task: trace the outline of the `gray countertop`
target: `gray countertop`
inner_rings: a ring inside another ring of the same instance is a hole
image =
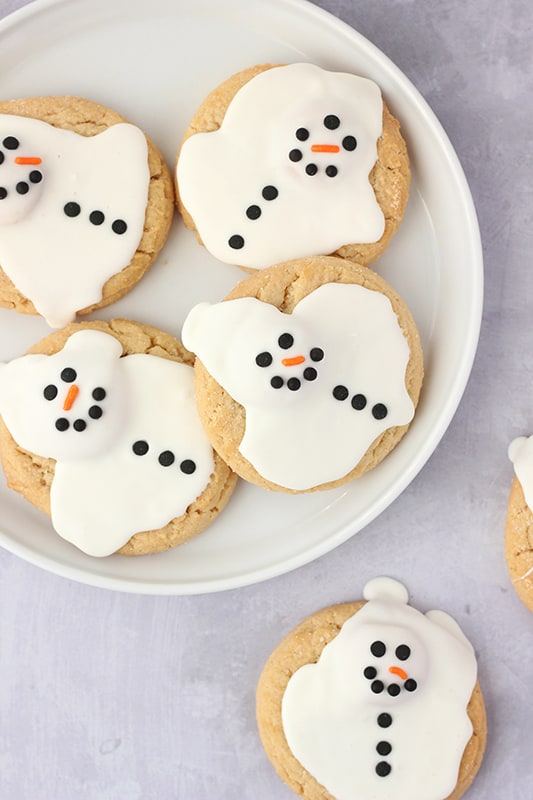
[[[506,451],[512,437],[533,432],[532,376],[533,372],[532,167],[533,12],[530,0],[454,0],[431,2],[420,0],[322,0],[317,4],[343,19],[388,55],[426,98],[448,134],[464,167],[479,217],[485,260],[485,300],[480,342],[470,381],[458,410],[433,456],[401,496],[363,531],[321,558],[288,574],[248,587],[215,594],[179,597],[142,596],[94,588],[45,572],[4,550],[0,550],[0,797],[4,800],[186,800],[290,800],[293,794],[277,777],[261,748],[255,725],[254,691],[263,663],[275,645],[301,618],[326,605],[360,597],[366,580],[379,574],[393,575],[409,586],[412,604],[424,610],[440,607],[453,615],[475,646],[488,715],[489,735],[484,763],[467,797],[529,800],[533,795],[533,748],[530,729],[533,698],[533,618],[513,592],[504,561],[503,538],[507,499],[513,473]],[[22,0],[0,0],[0,18],[25,4]]]

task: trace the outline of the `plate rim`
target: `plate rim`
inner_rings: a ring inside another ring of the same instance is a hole
[[[398,66],[381,50],[357,30],[330,12],[306,0],[270,0],[271,4],[289,8],[328,23],[330,29],[351,41],[356,40],[359,47],[372,54],[403,88],[410,100],[416,104],[439,142],[450,167],[470,236],[468,244],[472,259],[472,285],[475,290],[468,320],[468,346],[462,350],[447,399],[442,405],[435,426],[405,470],[360,517],[357,525],[343,524],[334,533],[313,546],[274,563],[237,575],[184,582],[146,580],[99,574],[91,569],[66,564],[61,559],[42,554],[17,541],[0,529],[0,543],[6,550],[32,564],[59,576],[99,588],[139,594],[158,595],[190,595],[210,593],[245,587],[288,573],[311,562],[333,550],[378,517],[409,485],[430,458],[451,422],[460,404],[470,377],[478,346],[482,320],[484,275],[481,236],[474,201],[460,159],[438,117],[420,92]],[[52,8],[63,5],[84,4],[89,0],[34,0],[0,20],[0,37],[11,28]]]

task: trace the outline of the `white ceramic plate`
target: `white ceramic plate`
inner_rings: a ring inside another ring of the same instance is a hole
[[[0,94],[3,98],[57,94],[83,95],[112,107],[143,128],[160,145],[170,166],[188,120],[207,92],[232,73],[255,63],[309,61],[330,69],[359,73],[379,82],[391,111],[400,118],[412,159],[412,190],[405,219],[388,252],[373,266],[404,296],[418,323],[425,355],[426,379],[416,419],[399,447],[374,471],[338,490],[301,496],[272,494],[241,482],[227,508],[207,531],[183,547],[153,557],[91,559],[55,535],[47,518],[0,483],[0,542],[12,552],[55,573],[102,587],[157,594],[188,594],[241,586],[284,573],[327,552],[367,525],[411,482],[438,444],[460,401],[471,367],[478,339],[482,304],[482,265],[479,232],[470,193],[456,155],[432,111],[403,74],[374,46],[340,21],[303,0],[194,0],[54,0],[34,3],[0,23]],[[202,249],[177,218],[168,243],[150,273],[127,297],[99,315],[105,319],[121,315],[156,325],[178,336],[187,310],[199,300],[219,300],[244,274],[235,268],[219,264]],[[16,357],[49,331],[42,320],[0,309],[0,360]]]

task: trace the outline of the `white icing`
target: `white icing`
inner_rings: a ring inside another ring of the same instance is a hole
[[[238,449],[262,476],[273,483],[295,490],[304,490],[342,478],[355,467],[374,440],[388,428],[408,423],[413,418],[414,408],[405,386],[405,373],[409,358],[409,347],[388,298],[382,294],[354,284],[329,283],[320,287],[300,301],[291,314],[283,313],[273,306],[253,298],[235,299],[212,305],[205,302],[192,309],[184,324],[182,335],[186,347],[195,352],[213,377],[246,411],[245,432]],[[294,345],[284,350],[278,344],[278,337],[287,332],[294,338]],[[272,363],[266,367],[257,366],[256,357],[265,351],[271,355]],[[343,402],[334,398],[333,389],[340,385],[347,388],[348,396]],[[352,397],[363,394],[366,406],[358,411],[351,404]],[[386,406],[386,416],[380,420],[373,416],[373,409]],[[272,377],[281,377],[285,384],[277,390],[271,386]],[[311,350],[321,348],[325,357],[313,362]],[[300,389],[290,391],[288,381],[295,378],[301,382]],[[305,380],[305,369],[317,370],[315,380]],[[301,358],[300,364],[283,365],[282,359]]]
[[[328,72],[310,64],[294,64],[266,70],[245,84],[230,103],[221,126],[217,131],[192,135],[183,145],[177,165],[177,178],[182,202],[193,218],[204,244],[213,255],[225,262],[258,268],[296,257],[331,253],[344,244],[379,241],[384,229],[384,218],[368,178],[377,157],[377,141],[382,132],[383,105],[379,87],[367,79],[345,73]],[[265,200],[261,193],[265,186],[274,186],[279,193],[275,199]],[[235,250],[227,243],[234,234],[244,239],[244,247]],[[326,145],[339,148],[338,152],[312,152],[311,146]],[[340,122],[337,128],[329,129],[323,124],[326,117],[336,117]],[[356,149],[348,150],[342,145],[346,137],[355,137]],[[250,219],[246,212],[249,207],[259,207],[261,216]],[[310,134],[304,142],[296,138],[296,131],[304,129]],[[289,153],[299,149],[303,158],[296,162],[290,160]],[[306,167],[312,163],[319,169],[314,175],[306,174]],[[330,176],[325,172],[328,167],[335,167],[337,174]]]
[[[30,452],[57,459],[50,495],[52,524],[60,535],[90,555],[104,556],[116,551],[135,533],[162,527],[172,519],[181,516],[207,485],[214,468],[212,449],[200,423],[195,401],[193,369],[189,366],[151,355],[131,355],[121,358],[122,348],[114,337],[99,331],[82,330],[70,337],[62,351],[52,356],[28,355],[0,367],[0,412],[15,441]],[[72,385],[80,389],[70,409],[64,410],[64,397]],[[76,379],[67,384],[60,378],[65,366],[76,370]],[[51,384],[58,387],[58,397],[48,401],[43,395],[43,389]],[[131,447],[139,440],[148,443],[149,448],[145,455],[136,455]],[[174,463],[162,467],[158,457],[165,452],[173,453]],[[69,430],[58,431],[54,423],[60,417],[69,421]],[[194,461],[195,469],[189,474],[180,468],[183,461]],[[105,397],[97,402],[92,395],[95,388],[104,389]],[[101,417],[92,419],[89,408],[101,407]],[[74,422],[81,419],[86,422],[85,430],[75,431]]]
[[[282,722],[288,745],[299,762],[338,800],[443,800],[454,790],[463,753],[472,732],[467,706],[476,682],[477,666],[473,649],[455,621],[442,611],[423,614],[406,604],[404,586],[399,593],[390,593],[390,579],[384,579],[382,596],[378,584],[372,581],[371,600],[344,624],[339,634],[323,650],[317,663],[304,665],[289,680],[282,702]],[[387,650],[380,657],[371,653],[371,644],[382,642]],[[393,721],[387,728],[377,724],[379,714],[389,714]],[[380,761],[391,767],[387,775],[379,776],[375,768]],[[376,749],[378,742],[387,742],[391,747],[390,753],[379,754]],[[404,644],[411,650],[407,658],[398,659],[397,648]],[[385,688],[377,694],[370,689],[373,680],[381,680]],[[377,676],[368,678],[363,674],[367,667],[375,667]],[[389,695],[388,688],[393,683],[401,688],[396,696]],[[409,679],[417,684],[410,692],[405,688]]]
[[[368,601],[380,599],[387,599],[401,603],[407,604],[409,599],[409,595],[406,587],[398,581],[387,577],[379,577],[369,581],[365,586],[363,592],[364,599]]]
[[[150,178],[145,135],[138,128],[126,123],[117,124],[97,135],[87,137],[55,127],[36,119],[0,114],[0,148],[3,158],[0,168],[0,196],[0,229],[0,266],[23,295],[29,298],[52,327],[60,327],[71,321],[78,310],[101,300],[103,286],[108,279],[130,263],[142,238]],[[81,210],[77,216],[66,216],[64,206],[75,202]],[[88,217],[96,210],[105,216],[102,224],[93,224]],[[112,224],[121,220],[128,225],[124,233],[113,232]],[[15,159],[40,159],[38,164],[18,164]],[[11,138],[18,141],[18,148],[8,148],[4,143]],[[22,196],[16,188],[21,183],[29,188]],[[41,177],[37,183],[31,181],[31,174],[37,172]]]
[[[38,354],[25,356],[0,366],[0,413],[9,431],[19,446],[31,452],[61,461],[92,457],[102,452],[117,435],[126,422],[125,412],[127,405],[124,386],[117,371],[117,365],[123,350],[117,339],[100,331],[86,329],[77,333],[68,339],[63,349],[52,356]],[[78,387],[79,392],[70,410],[66,412],[63,407],[72,384]],[[101,418],[93,420],[88,416],[89,407],[100,404],[103,412]],[[61,379],[61,372],[66,369],[76,369],[76,380],[68,382]],[[96,388],[104,388],[107,397],[98,404],[91,395]],[[59,432],[54,425],[60,417],[70,421],[68,430]],[[74,430],[72,424],[78,418],[87,421],[87,430],[82,432]],[[57,395],[51,400],[46,400],[43,395],[45,387],[56,387]]]
[[[526,502],[529,508],[533,510],[533,436],[528,437],[519,437],[512,441],[509,447],[508,452],[509,457],[513,464],[516,476],[520,483],[523,491]]]

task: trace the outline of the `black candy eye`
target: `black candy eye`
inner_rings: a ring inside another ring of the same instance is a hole
[[[245,244],[244,238],[238,234],[233,234],[228,240],[228,244],[232,249],[236,249],[238,250],[243,248]]]
[[[268,352],[265,351],[257,355],[255,360],[257,365],[260,367],[269,367],[272,363],[272,355]]]
[[[406,645],[402,644],[396,648],[395,653],[396,656],[399,660],[404,661],[408,659],[411,654],[411,649]]]
[[[382,657],[386,652],[386,647],[383,642],[378,640],[378,641],[373,642],[370,648],[372,654],[376,657]]]
[[[185,474],[189,474],[189,475],[194,473],[196,469],[196,465],[194,461],[189,459],[184,459],[180,464],[180,470]]]
[[[296,132],[296,138],[300,141],[306,141],[309,137],[309,130],[303,127],[302,128],[298,128]]]
[[[77,375],[76,371],[72,368],[66,368],[61,371],[60,377],[64,382],[71,383],[76,380]]]
[[[310,357],[312,361],[316,362],[321,361],[324,357],[324,352],[321,348],[315,347],[310,350]]]
[[[329,130],[333,130],[337,129],[340,125],[340,120],[338,116],[334,115],[327,115],[323,121],[324,126]]]
[[[291,334],[287,333],[283,333],[278,339],[278,344],[280,348],[285,349],[289,349],[294,343],[294,338]]]
[[[20,144],[18,139],[12,136],[7,136],[3,141],[3,145],[6,149],[11,150],[15,150],[19,147],[19,143]]]
[[[45,387],[43,391],[43,395],[46,400],[51,401],[57,397],[58,391],[57,386],[50,384]]]
[[[347,136],[343,138],[342,143],[343,148],[348,151],[352,151],[356,149],[357,142],[354,136]]]

